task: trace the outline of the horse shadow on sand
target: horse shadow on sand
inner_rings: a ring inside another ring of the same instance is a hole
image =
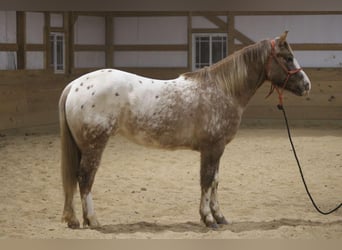
[[[156,233],[160,232],[169,231],[180,233],[190,232],[201,233],[206,233],[212,230],[207,228],[202,223],[190,222],[170,224],[162,224],[146,222],[136,222],[138,223],[126,224],[122,224],[104,225],[96,229],[98,231],[105,234],[117,234],[122,233],[127,234],[140,232],[141,233]],[[230,231],[234,233],[237,233],[249,231],[260,230],[264,231],[271,230],[275,230],[283,226],[297,227],[298,226],[323,226],[340,225],[341,221],[325,222],[321,222],[308,220],[292,219],[279,219],[279,220],[256,222],[251,221],[243,222],[237,222],[231,223],[227,225],[222,226],[214,231]]]

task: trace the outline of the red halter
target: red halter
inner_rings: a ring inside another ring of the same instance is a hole
[[[280,105],[284,104],[283,103],[283,92],[288,81],[291,76],[297,73],[303,69],[301,68],[300,68],[292,70],[288,70],[286,66],[280,60],[277,56],[275,52],[275,48],[276,42],[275,40],[271,40],[271,52],[269,56],[267,65],[266,66],[266,79],[271,81],[271,86],[270,91],[266,97],[267,98],[276,90],[278,94],[279,102]],[[284,82],[282,87],[280,88],[276,85],[270,80],[270,69],[272,56],[274,58],[276,62],[280,65],[285,72],[286,72],[287,76]]]

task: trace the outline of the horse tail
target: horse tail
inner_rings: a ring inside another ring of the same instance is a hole
[[[81,154],[72,135],[66,119],[65,105],[67,97],[70,91],[71,86],[69,84],[63,91],[59,101],[59,116],[60,124],[61,146],[61,164],[62,180],[65,199],[65,207],[71,206],[73,196],[76,190],[78,180],[77,179],[78,172],[80,164]]]

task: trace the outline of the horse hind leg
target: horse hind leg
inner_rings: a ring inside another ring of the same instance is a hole
[[[91,190],[94,182],[96,172],[99,166],[102,153],[97,150],[95,151],[87,152],[82,154],[80,168],[78,176],[78,180],[83,212],[83,227],[89,226],[91,228],[96,228],[100,226],[100,224],[97,219],[94,208]]]
[[[100,164],[101,159],[103,151],[111,133],[107,130],[101,130],[101,129],[96,132],[89,137],[92,138],[88,141],[87,146],[82,152],[80,167],[78,174],[78,180],[83,212],[83,226],[88,226],[91,228],[96,228],[100,226],[100,224],[97,219],[94,208],[91,190],[93,185],[96,173]]]
[[[73,199],[74,197],[74,192],[73,192],[66,195],[65,198],[64,208],[62,220],[63,221],[67,222],[67,224],[69,228],[76,229],[80,227],[80,225],[79,221],[76,216]]]

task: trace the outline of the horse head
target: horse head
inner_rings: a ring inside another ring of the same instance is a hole
[[[267,63],[266,68],[267,80],[271,81],[273,88],[279,89],[284,89],[289,91],[299,96],[307,95],[311,88],[311,83],[308,77],[301,67],[296,59],[290,46],[286,39],[288,31],[285,31],[281,36],[271,40],[271,51]]]

